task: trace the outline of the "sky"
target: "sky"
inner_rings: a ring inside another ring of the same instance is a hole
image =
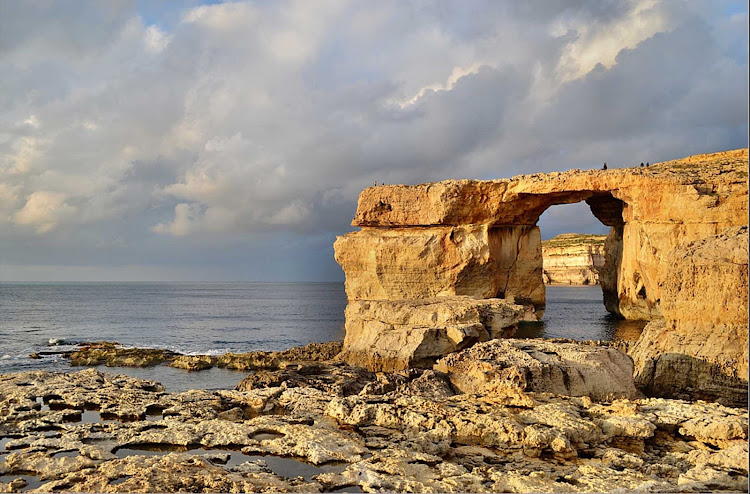
[[[349,231],[359,192],[374,182],[415,184],[452,178],[501,178],[520,174],[660,161],[748,146],[748,14],[746,1],[451,0],[326,0],[213,2],[140,0],[25,0],[0,3],[0,281],[342,281],[344,275],[333,259],[334,238]],[[565,232],[606,233],[584,204],[551,207],[540,220],[543,239]]]

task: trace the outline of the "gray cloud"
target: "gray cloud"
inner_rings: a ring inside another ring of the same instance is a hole
[[[329,248],[335,234],[348,231],[358,192],[374,182],[413,183],[463,177],[494,178],[529,172],[659,161],[697,153],[747,146],[747,7],[740,3],[686,5],[668,1],[634,0],[630,2],[399,2],[238,2],[209,5],[155,3],[144,13],[135,2],[78,3],[6,2],[0,8],[0,170],[0,264],[13,267],[7,276],[21,276],[25,265],[38,276],[42,265],[99,267],[104,277],[118,266],[137,266],[147,279],[149,266],[162,276],[222,279],[326,279],[340,277]],[[567,230],[601,231],[595,220],[575,223],[581,212],[570,205],[542,217],[545,236]]]

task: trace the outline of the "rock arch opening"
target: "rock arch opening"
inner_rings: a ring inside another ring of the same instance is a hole
[[[619,309],[618,278],[622,260],[622,246],[625,223],[623,216],[626,206],[625,202],[613,196],[610,191],[588,190],[577,190],[540,194],[520,194],[514,205],[522,215],[516,216],[512,210],[517,224],[507,224],[509,211],[503,209],[487,230],[488,259],[495,264],[494,269],[483,268],[484,273],[491,272],[490,284],[481,297],[501,298],[516,303],[534,306],[538,318],[542,319],[546,306],[546,290],[544,280],[541,231],[539,225],[539,219],[548,209],[555,206],[578,203],[586,204],[594,217],[609,230],[599,279],[603,294],[604,304],[607,311],[621,317]],[[457,290],[456,294],[474,295],[476,291],[468,290],[464,292]],[[474,270],[470,270],[466,273],[470,278]],[[461,289],[470,284],[462,282]]]
[[[623,317],[619,310],[618,295],[618,275],[622,262],[622,247],[625,222],[623,218],[623,214],[626,205],[624,201],[614,197],[611,192],[588,191],[588,197],[579,202],[584,202],[593,216],[605,227],[609,227],[604,245],[604,257],[601,265],[598,269],[598,282],[601,287],[604,305],[607,311],[617,316]],[[570,197],[562,197],[560,201],[550,205],[542,214],[546,213],[550,208],[573,203]],[[576,194],[571,198],[576,198],[580,194]]]
[[[635,341],[642,331],[645,321],[627,321],[616,311],[617,303],[611,303],[611,299],[617,300],[617,275],[621,261],[621,249],[623,228],[622,213],[625,204],[609,194],[596,194],[588,200],[572,203],[561,197],[562,203],[549,206],[541,215],[536,225],[540,230],[542,245],[542,273],[545,296],[543,316],[536,322],[522,322],[514,338],[569,338],[579,340],[620,340]],[[613,250],[615,255],[606,256],[604,249],[605,243]],[[608,303],[604,304],[605,294]],[[603,274],[600,282],[599,272]]]

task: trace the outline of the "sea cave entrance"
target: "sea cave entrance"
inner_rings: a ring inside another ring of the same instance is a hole
[[[540,321],[521,323],[515,337],[520,338],[544,337],[549,338],[566,338],[578,340],[615,340],[636,341],[646,322],[626,320],[619,315],[617,281],[622,255],[623,222],[622,217],[623,203],[608,193],[592,195],[584,201],[570,202],[576,198],[561,197],[559,202],[544,210],[537,223],[541,234],[543,267],[541,273],[544,283],[546,303],[544,314]]]

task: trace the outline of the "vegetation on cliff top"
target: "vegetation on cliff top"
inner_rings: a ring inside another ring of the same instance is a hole
[[[548,248],[560,248],[584,245],[603,245],[607,236],[605,235],[582,234],[574,233],[567,233],[565,234],[561,234],[551,239],[542,242],[542,246]]]

